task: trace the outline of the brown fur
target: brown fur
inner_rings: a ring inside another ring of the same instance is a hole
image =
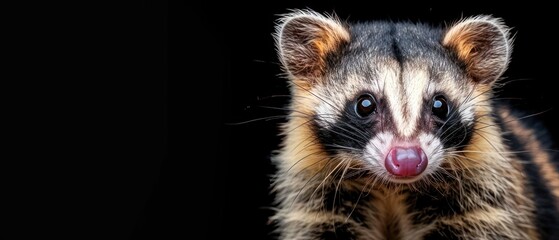
[[[556,200],[556,204],[559,205],[559,175],[552,163],[549,155],[546,149],[542,147],[540,142],[536,139],[536,135],[533,130],[526,127],[506,109],[501,109],[500,114],[505,120],[505,124],[513,131],[515,135],[518,135],[525,145],[532,156],[533,156],[534,162],[538,167],[540,174],[543,178],[548,189],[551,189]]]

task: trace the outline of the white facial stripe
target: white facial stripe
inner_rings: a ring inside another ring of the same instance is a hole
[[[340,119],[342,111],[339,110],[343,108],[344,104],[338,100],[339,96],[332,96],[328,94],[324,94],[326,91],[323,86],[312,90],[312,94],[308,97],[315,98],[318,100],[316,109],[316,113],[319,120],[319,124],[326,128],[336,123],[338,119]]]
[[[419,136],[419,142],[423,151],[427,155],[428,159],[428,163],[427,168],[424,173],[428,174],[434,172],[442,164],[443,158],[442,144],[439,138],[432,134],[422,133]]]
[[[476,106],[476,101],[474,100],[472,101],[466,101],[459,105],[458,113],[459,111],[461,118],[461,119],[463,123],[470,122],[474,121],[474,113],[473,108],[475,104]]]
[[[429,76],[425,70],[419,69],[415,71],[404,71],[403,80],[404,78],[404,96],[401,98],[405,99],[405,103],[407,106],[405,113],[407,114],[407,118],[405,118],[405,124],[399,127],[401,135],[406,137],[409,136],[413,133],[417,126],[418,121],[420,117],[422,108],[424,105],[424,96],[425,90],[430,81]]]
[[[328,127],[335,123],[340,119],[341,115],[344,111],[344,107],[346,106],[347,102],[355,100],[357,91],[362,91],[374,93],[380,92],[384,81],[375,79],[376,80],[367,79],[360,75],[354,74],[346,75],[346,85],[338,89],[328,89],[324,86],[320,86],[313,89],[310,97],[315,98],[319,98],[316,110],[319,119],[323,127]]]
[[[365,153],[366,157],[365,157],[375,168],[379,168],[381,171],[385,171],[384,163],[384,159],[390,150],[394,136],[393,134],[386,132],[382,132],[375,135],[375,137],[370,140],[365,149]]]
[[[333,124],[337,121],[338,116],[337,112],[333,110],[332,106],[325,102],[321,102],[316,109],[317,116],[322,127],[328,127],[328,124],[322,124],[325,123]]]
[[[383,91],[384,91],[384,95],[390,107],[390,111],[393,119],[396,125],[396,129],[401,129],[401,126],[405,125],[404,120],[404,104],[402,96],[402,86],[400,85],[399,76],[400,73],[398,68],[386,66],[380,70],[381,75],[380,78],[384,80]]]
[[[340,89],[336,89],[335,92],[339,95],[344,94],[342,95],[346,97],[346,101],[351,101],[356,99],[351,99],[356,97],[357,91],[361,91],[373,93],[377,93],[381,92],[383,81],[382,83],[382,79],[368,79],[361,75],[355,74],[351,74],[346,76],[347,81],[346,86]]]
[[[415,132],[420,115],[422,106],[424,105],[423,97],[429,81],[429,77],[426,71],[420,70],[411,71],[405,70],[403,76],[403,86],[398,77],[399,73],[393,69],[386,68],[383,72],[385,82],[384,89],[385,96],[389,104],[391,113],[398,132],[402,137],[407,137],[411,135]]]
[[[445,76],[445,78],[441,84],[438,85],[447,86],[443,89],[438,89],[436,90],[445,93],[448,98],[455,103],[454,107],[458,107],[457,111],[463,123],[474,121],[474,106],[481,101],[483,96],[481,96],[470,86],[466,86],[460,85],[455,81],[453,81],[451,76]],[[436,93],[434,92],[429,92],[430,96]]]

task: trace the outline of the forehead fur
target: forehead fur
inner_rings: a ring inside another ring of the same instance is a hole
[[[424,56],[429,57],[429,55],[440,54],[443,49],[440,43],[443,35],[443,28],[431,26],[421,23],[377,21],[375,22],[357,23],[349,26],[352,42],[350,49],[356,49],[364,50],[376,56],[387,56],[407,58]],[[429,51],[424,50],[429,49]]]
[[[467,82],[465,74],[459,62],[454,58],[450,52],[441,45],[444,30],[422,24],[404,23],[375,22],[373,23],[362,23],[349,26],[352,40],[339,57],[337,62],[331,63],[322,83],[314,87],[318,95],[337,103],[341,104],[355,98],[359,92],[366,91],[376,93],[378,98],[394,98],[389,94],[395,94],[386,86],[394,86],[391,88],[402,88],[397,95],[404,95],[409,96],[412,92],[419,93],[422,98],[426,97],[437,92],[444,92],[453,97],[465,97],[462,93],[471,92],[471,86]],[[397,102],[405,102],[405,99],[393,99],[393,105]],[[406,90],[406,86],[410,88]]]

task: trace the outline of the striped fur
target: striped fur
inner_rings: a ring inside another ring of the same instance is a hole
[[[505,105],[494,101],[495,83],[507,68],[512,47],[508,31],[502,20],[488,16],[479,16],[465,19],[445,28],[432,27],[424,24],[384,22],[344,24],[337,18],[306,10],[293,12],[280,19],[276,34],[278,53],[291,87],[290,115],[282,130],[283,143],[273,159],[278,169],[273,179],[277,210],[272,218],[281,239],[547,239],[558,233],[559,174],[554,159],[542,141],[543,137]],[[427,156],[428,164],[418,175],[400,176],[388,170],[388,157],[394,149],[417,147]],[[357,105],[361,96],[369,96],[375,107],[373,113],[361,116]],[[438,109],[442,100],[449,112]]]

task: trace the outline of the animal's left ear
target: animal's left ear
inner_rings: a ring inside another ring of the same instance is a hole
[[[501,19],[488,16],[479,16],[466,19],[459,22],[447,29],[443,39],[443,45],[453,51],[466,66],[466,71],[473,81],[485,84],[492,84],[501,76],[506,69],[508,65],[512,49],[512,40],[509,36],[509,30],[503,23]]]

